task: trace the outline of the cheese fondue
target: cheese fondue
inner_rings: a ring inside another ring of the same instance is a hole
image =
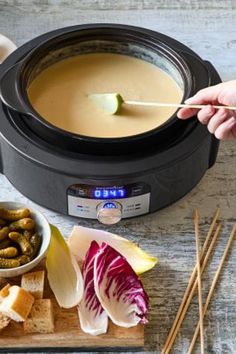
[[[106,53],[93,53],[80,55],[63,60],[52,65],[44,70],[33,80],[28,89],[28,96],[32,106],[46,121],[57,127],[73,133],[94,137],[124,137],[139,134],[153,129],[166,122],[175,111],[175,108],[164,108],[123,105],[119,114],[111,115],[104,111],[89,98],[89,94],[100,93],[108,93],[117,92],[121,94],[124,99],[129,100],[180,103],[183,96],[183,92],[172,77],[154,65],[139,59],[125,55]]]

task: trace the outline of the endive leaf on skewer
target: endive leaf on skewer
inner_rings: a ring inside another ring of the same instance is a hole
[[[99,93],[97,94],[90,94],[89,97],[94,103],[105,111],[111,114],[114,114],[118,113],[120,109],[123,102],[123,100],[122,96],[118,93]]]
[[[149,101],[151,102],[144,101],[130,100],[126,100],[118,93],[99,93],[95,94],[88,95],[96,104],[98,106],[108,113],[113,115],[119,112],[123,104],[129,105],[149,107],[163,107],[161,108],[168,107],[181,108],[185,107],[192,108],[201,109],[207,106],[206,104],[191,104],[185,103],[161,102]],[[222,108],[229,110],[236,110],[236,106],[218,105],[212,105],[213,108],[218,109]]]
[[[104,242],[111,246],[123,256],[127,259],[128,262],[136,273],[136,274],[140,274],[145,272],[149,270],[154,267],[158,260],[147,253],[142,250],[142,249],[132,242],[124,238],[114,234],[100,230],[92,229],[84,227],[78,226],[74,226],[74,227],[68,241],[71,252],[82,260],[84,260],[87,251],[90,245],[93,240],[97,242],[100,246]]]
[[[81,301],[83,294],[83,281],[81,272],[79,266],[69,248],[66,242],[60,232],[55,226],[51,225],[51,239],[47,255],[46,263],[47,273],[49,284],[54,294],[59,305],[64,308],[70,308],[77,305]]]

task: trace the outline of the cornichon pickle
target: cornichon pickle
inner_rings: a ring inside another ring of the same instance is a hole
[[[17,221],[13,222],[9,225],[9,227],[10,231],[21,230],[31,230],[35,227],[35,223],[33,219],[29,218],[24,218]]]
[[[12,241],[8,238],[4,239],[4,240],[0,242],[0,250],[6,248],[10,246],[11,242]]]
[[[5,226],[6,225],[6,221],[2,219],[0,219],[0,226]]]
[[[4,249],[1,249],[0,252],[0,257],[5,258],[12,258],[17,256],[18,255],[18,251],[16,247],[8,247]]]
[[[13,258],[13,259],[0,258],[0,268],[15,268],[20,266],[21,265],[19,260]]]
[[[19,209],[15,210],[9,210],[5,208],[0,208],[0,218],[6,220],[11,221],[15,221],[20,219],[29,217],[30,215],[30,210],[26,208]]]
[[[0,241],[1,241],[7,238],[8,237],[9,229],[7,226],[5,227],[3,227],[0,231]]]
[[[32,255],[33,253],[33,249],[29,241],[23,235],[18,232],[10,232],[8,236],[9,236],[9,238],[19,244],[20,247],[23,254],[28,255]]]
[[[30,239],[34,233],[34,230],[25,230],[24,229],[23,234],[28,241],[30,241]]]
[[[31,259],[32,258],[26,255],[21,255],[14,258],[14,259],[18,260],[20,263],[20,265],[22,265],[30,262]]]
[[[37,254],[39,250],[41,243],[41,236],[37,233],[33,234],[30,240],[30,243],[33,248],[33,252],[32,255],[34,258]]]

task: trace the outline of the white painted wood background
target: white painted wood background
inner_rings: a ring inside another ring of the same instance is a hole
[[[204,277],[205,289],[209,285],[222,253],[231,228],[236,219],[236,142],[221,143],[217,162],[213,168],[209,170],[197,187],[185,197],[173,205],[154,214],[122,222],[116,226],[111,227],[110,230],[139,243],[143,248],[159,258],[159,265],[143,277],[145,287],[150,297],[150,310],[149,321],[145,333],[145,352],[159,353],[173,320],[195,261],[195,247],[192,220],[192,210],[199,206],[201,217],[202,240],[206,234],[212,213],[217,205],[221,208],[224,227],[211,264]],[[232,0],[207,1],[173,0],[166,1],[144,0],[99,1],[85,0],[78,1],[54,0],[29,1],[19,0],[0,0],[0,33],[7,35],[19,46],[38,35],[47,31],[68,25],[97,22],[109,22],[131,24],[148,28],[170,35],[193,49],[203,58],[211,61],[219,72],[223,80],[236,79],[236,1]],[[235,243],[230,256],[227,261],[205,320],[206,353],[214,353],[221,354],[236,353],[236,245]],[[173,348],[173,353],[186,353],[198,316],[196,297]],[[60,227],[61,231],[67,236],[76,220],[39,207],[45,214],[50,222]],[[27,201],[27,199],[14,189],[4,176],[0,175],[0,200],[8,200]],[[82,225],[105,228],[96,222],[77,220]],[[198,342],[196,353],[200,351]]]

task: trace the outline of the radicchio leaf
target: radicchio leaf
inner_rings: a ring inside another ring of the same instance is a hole
[[[93,335],[98,335],[107,332],[108,322],[108,317],[106,312],[101,305],[96,295],[94,287],[94,259],[99,249],[99,245],[94,241],[93,241],[90,246],[85,257],[85,260],[83,264],[82,273],[84,281],[84,294],[82,300],[78,306],[78,310],[81,328],[84,332]]]
[[[106,311],[111,320],[117,325],[125,327],[131,327],[140,323],[144,324],[148,322],[146,317],[148,309],[148,297],[141,282],[125,258],[114,249],[105,243],[102,244],[94,258],[94,285],[96,294],[102,306]]]
[[[82,260],[84,260],[87,251],[90,245],[93,240],[97,242],[100,246],[104,242],[115,249],[123,256],[127,259],[128,262],[134,270],[136,274],[140,274],[149,270],[154,267],[157,262],[157,259],[151,256],[136,245],[132,242],[122,237],[112,233],[102,230],[93,229],[85,227],[79,226],[74,226],[71,235],[69,236],[68,243],[71,251],[78,259],[78,257]]]

